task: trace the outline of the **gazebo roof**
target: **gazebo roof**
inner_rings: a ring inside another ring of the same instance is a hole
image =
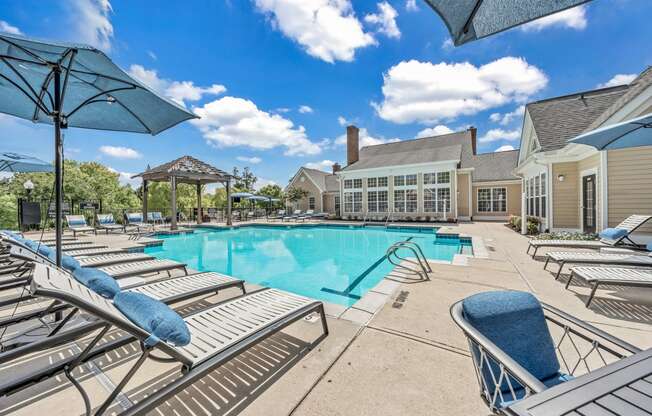
[[[132,178],[140,177],[144,180],[151,181],[167,181],[174,176],[177,182],[188,183],[204,183],[225,182],[233,177],[228,173],[190,156],[184,156],[174,160],[152,168],[148,168],[146,171],[133,176]]]

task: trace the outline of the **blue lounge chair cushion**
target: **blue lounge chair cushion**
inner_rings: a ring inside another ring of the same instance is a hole
[[[542,308],[538,300],[531,293],[515,291],[496,291],[480,293],[466,298],[463,302],[463,312],[466,320],[499,348],[539,380],[545,380],[558,375],[560,367],[556,354],[554,345],[546,323]],[[485,380],[492,384],[491,370],[498,379],[500,371],[496,363],[492,363],[491,369],[485,366]],[[510,390],[506,382],[499,387],[502,392]],[[480,351],[473,351],[477,358]],[[490,391],[495,386],[489,385]]]
[[[84,218],[83,217],[81,218],[68,218],[67,222],[70,227],[73,227],[86,226],[86,222]]]
[[[105,215],[98,215],[98,220],[99,224],[105,225],[114,224],[115,222],[113,216],[109,214]]]
[[[127,317],[135,324],[150,334],[144,343],[149,346],[153,346],[162,341],[170,343],[177,346],[184,346],[190,343],[191,336],[188,328],[185,322],[181,316],[164,303],[143,294],[134,292],[119,292],[113,300],[114,305]]]
[[[615,240],[619,240],[626,236],[628,233],[628,231],[624,229],[618,228],[606,228],[599,233],[599,237],[604,239]]]
[[[652,241],[650,242],[646,245],[646,249],[651,252],[652,255]]]
[[[24,239],[24,243],[27,247],[40,254],[46,257],[47,257],[52,253],[56,251],[52,248],[42,243],[37,242],[32,240]]]
[[[62,267],[72,272],[77,269],[81,267],[81,264],[74,257],[66,255],[62,255],[61,262],[61,267]],[[56,251],[53,250],[47,257],[54,263],[56,263]]]
[[[520,387],[518,388],[514,388],[514,395],[512,396],[511,392],[503,393],[502,401],[500,399],[498,404],[500,408],[504,408],[509,406],[515,402],[522,399],[526,396],[526,392],[524,388]],[[564,382],[572,380],[575,377],[561,373],[557,374],[542,381],[542,382],[546,387],[550,388]]]
[[[141,213],[128,213],[127,216],[128,221],[131,223],[138,222],[142,222],[143,218]]]
[[[113,299],[120,291],[120,287],[113,277],[99,269],[88,267],[79,267],[72,272],[73,277],[79,282],[93,291],[102,296],[109,299]]]

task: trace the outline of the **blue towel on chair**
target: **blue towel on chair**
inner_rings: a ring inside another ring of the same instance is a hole
[[[599,233],[599,237],[605,239],[612,240],[616,241],[621,239],[627,235],[628,231],[624,229],[618,228],[606,228]]]

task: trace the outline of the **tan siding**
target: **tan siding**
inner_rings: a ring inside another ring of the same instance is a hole
[[[607,157],[608,191],[608,206],[609,226],[614,226],[630,215],[635,214],[645,214],[652,215],[652,146],[629,149],[615,150],[609,151]],[[646,225],[639,230],[643,232],[652,232],[652,225]]]
[[[464,217],[469,217],[469,188],[470,174],[457,174],[457,191],[459,192],[457,196],[458,211],[458,215]]]
[[[602,180],[600,168],[600,157],[599,152],[578,162],[578,172],[581,176],[583,171],[592,169],[596,170],[596,222],[598,230],[603,229],[602,224],[601,201],[602,189],[601,180]],[[577,203],[579,208],[582,202],[582,190],[581,179],[579,177]],[[580,210],[578,215],[582,215]],[[582,220],[580,218],[580,225]]]
[[[327,193],[329,194],[324,194],[323,211],[324,212],[331,214],[335,214],[335,196],[338,194],[332,193]]]
[[[302,172],[301,176],[296,179],[292,186],[298,188],[304,189],[309,193],[308,197],[302,199],[295,203],[296,209],[304,210],[304,211],[309,209],[309,198],[314,196],[315,200],[315,212],[322,212],[322,201],[321,194],[319,190],[313,182]],[[303,176],[305,179],[302,183],[301,179]]]
[[[579,215],[579,185],[578,162],[569,162],[567,163],[561,163],[553,164],[552,186],[553,190],[553,228],[579,228],[580,224]],[[564,182],[558,180],[559,175],[564,175]]]
[[[497,185],[483,186],[480,184],[473,184],[473,216],[488,217],[504,217],[512,215],[521,215],[521,183],[517,184]],[[479,188],[493,188],[495,187],[505,187],[507,192],[507,212],[498,213],[496,212],[477,212],[477,196]]]

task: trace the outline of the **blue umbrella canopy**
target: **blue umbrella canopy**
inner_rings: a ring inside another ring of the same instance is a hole
[[[606,150],[619,149],[652,145],[652,113],[631,120],[608,126],[588,132],[569,140],[568,143],[583,144],[597,148],[599,150]]]
[[[62,172],[63,146],[61,138],[61,129],[75,127],[104,130],[145,133],[154,135],[196,116],[178,105],[158,95],[115,65],[103,52],[86,45],[45,41],[4,34],[0,34],[0,112],[36,122],[54,124],[55,164],[55,220],[57,255],[57,266],[61,263],[62,207]]]
[[[248,198],[253,196],[253,194],[245,192],[239,192],[231,194],[231,198]]]
[[[19,154],[11,152],[0,152],[0,171],[5,171],[18,173],[29,172],[53,172],[54,168],[51,164],[34,157]]]
[[[450,33],[453,43],[457,46],[498,33],[516,26],[586,3],[591,0],[425,0],[439,15],[444,21]]]
[[[253,201],[269,201],[270,199],[270,197],[265,196],[253,195],[249,197],[246,198]]]

